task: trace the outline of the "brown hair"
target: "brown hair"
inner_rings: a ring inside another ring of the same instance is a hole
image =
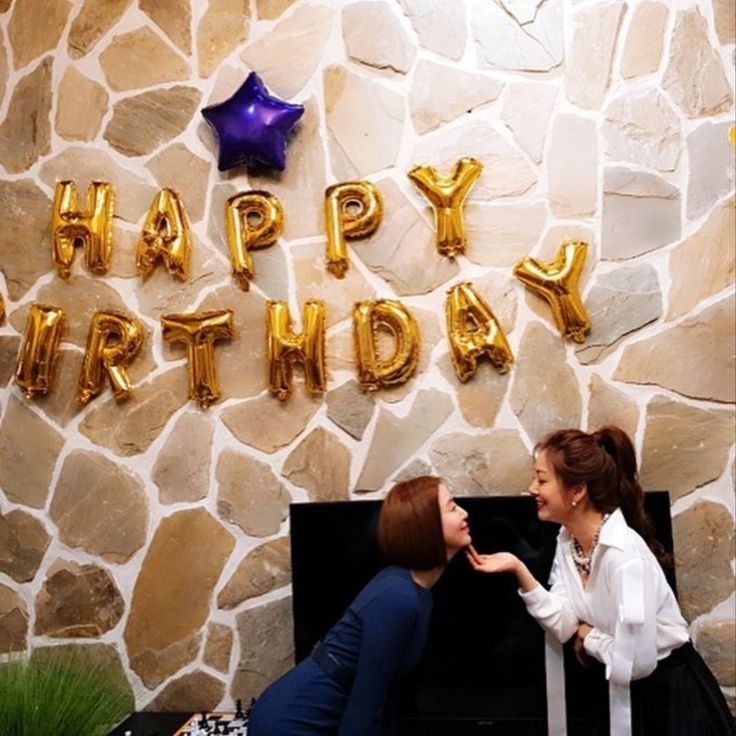
[[[387,564],[392,564],[415,570],[429,570],[446,564],[447,560],[438,497],[440,479],[432,476],[421,476],[397,484],[389,491],[382,504],[378,525],[378,539],[380,550]]]
[[[655,537],[653,523],[644,508],[644,494],[638,480],[636,457],[633,443],[627,434],[617,426],[609,425],[589,434],[575,429],[558,430],[549,435],[535,447],[535,452],[545,451],[549,461],[564,487],[569,488],[585,484],[591,502],[596,510],[602,513],[608,513],[620,508],[629,526],[642,536],[661,564],[669,567],[672,563],[671,556],[666,553],[663,546]]]

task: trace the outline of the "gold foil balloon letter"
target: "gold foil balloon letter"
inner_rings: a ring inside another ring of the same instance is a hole
[[[562,335],[578,343],[583,343],[592,326],[580,297],[579,283],[587,252],[588,244],[569,240],[561,245],[554,260],[549,263],[541,263],[530,257],[523,258],[514,268],[513,273],[516,278],[549,303],[557,326]]]
[[[100,311],[94,314],[91,320],[86,349],[79,381],[77,397],[79,402],[84,404],[96,396],[102,391],[105,374],[109,377],[115,399],[122,400],[129,398],[132,393],[132,386],[128,377],[126,370],[139,351],[142,343],[143,335],[141,324],[138,320],[123,313],[115,311],[106,312]]]
[[[283,207],[275,196],[265,191],[250,191],[227,199],[225,207],[226,227],[233,273],[244,291],[249,290],[249,283],[254,274],[253,260],[249,251],[268,247],[274,244],[283,231],[284,221]]]
[[[220,395],[214,351],[214,344],[216,340],[230,339],[233,335],[233,310],[219,310],[208,312],[168,315],[160,317],[164,338],[168,343],[183,342],[187,346],[188,365],[189,397],[199,402],[204,409],[215,401]]]
[[[478,359],[486,356],[500,373],[507,372],[514,358],[503,331],[490,308],[478,294],[470,283],[461,283],[449,290],[446,305],[446,319],[453,364],[458,378],[465,383],[476,373]]]
[[[162,258],[168,271],[179,280],[184,281],[188,278],[191,258],[192,245],[189,227],[182,205],[176,192],[164,187],[155,197],[144,222],[137,248],[136,263],[139,273],[145,276],[152,272],[159,258]]]
[[[266,321],[267,325],[268,379],[270,391],[282,400],[288,399],[291,393],[292,371],[293,363],[298,361],[304,364],[305,384],[309,394],[318,395],[324,392],[326,383],[325,356],[325,307],[323,301],[311,300],[305,303],[303,314],[303,333],[297,334],[292,331],[288,304],[284,301],[267,301]]]
[[[76,184],[72,181],[64,181],[56,183],[52,214],[52,260],[61,278],[68,278],[74,256],[75,246],[83,246],[85,254],[85,262],[87,269],[97,274],[105,274],[109,268],[112,246],[112,233],[114,202],[113,189],[109,183],[94,181],[88,186],[86,211],[82,212],[78,211]]]
[[[419,355],[420,338],[418,325],[414,317],[400,302],[393,300],[369,300],[355,304],[353,315],[358,380],[362,388],[373,391],[385,386],[401,384],[408,380],[415,371]],[[391,358],[383,359],[378,356],[377,340],[378,332],[382,327],[388,330],[393,336],[395,348]]]
[[[439,253],[452,257],[465,251],[466,237],[463,219],[463,204],[470,190],[479,177],[482,170],[482,164],[473,158],[463,158],[457,162],[449,176],[441,176],[433,167],[425,165],[416,167],[407,174],[409,178],[415,186],[433,206],[436,231],[436,240]]]
[[[338,278],[343,278],[349,266],[346,239],[356,239],[366,237],[374,233],[381,221],[383,209],[382,198],[378,189],[368,181],[338,183],[327,188],[325,195],[325,216],[327,240],[326,262],[328,270]]]
[[[53,371],[60,341],[65,313],[62,309],[42,304],[31,304],[15,374],[14,380],[28,399],[36,394],[45,395],[50,389],[53,377]]]

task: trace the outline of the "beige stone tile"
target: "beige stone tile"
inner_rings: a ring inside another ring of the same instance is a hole
[[[736,687],[736,663],[732,655],[736,647],[736,622],[732,619],[718,619],[703,624],[698,628],[695,641],[698,651],[704,658],[709,668],[719,682],[722,687]]]
[[[224,520],[237,525],[248,535],[258,537],[268,536],[277,532],[286,517],[291,499],[289,492],[279,480],[270,466],[247,455],[225,448],[220,454],[217,462],[216,473],[218,485],[217,506],[219,516]]]
[[[57,134],[67,140],[76,140],[91,141],[96,137],[100,129],[103,117],[107,112],[109,97],[103,86],[86,77],[74,67],[70,66],[66,69],[59,88],[55,125]]]
[[[564,340],[558,335],[554,334],[537,322],[531,322],[526,328],[519,346],[512,378],[510,405],[531,442],[536,443],[554,429],[581,426],[582,401],[578,378],[566,361]]]
[[[666,319],[671,320],[690,311],[706,298],[726,288],[734,281],[736,253],[736,215],[735,200],[732,198],[713,210],[700,228],[688,238],[672,250],[669,260],[669,268],[671,284],[668,296],[669,307]]]
[[[351,453],[347,447],[333,434],[321,427],[317,427],[308,434],[291,452],[284,463],[282,470],[282,475],[298,486],[307,490],[310,499],[314,501],[326,501],[349,500]]]
[[[736,332],[733,316],[736,305],[733,295],[724,298],[685,320],[651,337],[627,346],[615,371],[614,378],[630,383],[655,384],[692,398],[733,403],[736,399],[736,357],[733,350]]]
[[[356,381],[351,379],[337,388],[326,393],[327,417],[335,424],[357,440],[361,440],[367,426],[373,415],[375,407],[375,398],[374,394],[362,390]]]
[[[179,511],[160,522],[148,549],[135,585],[132,602],[124,633],[130,665],[148,687],[155,687],[196,657],[202,629],[208,618],[212,593],[235,543],[233,536],[203,508]],[[200,697],[206,698],[207,687],[188,694],[200,693]],[[197,708],[193,699],[188,707]]]
[[[549,121],[559,92],[555,84],[533,83],[508,83],[503,99],[501,118],[512,132],[521,149],[525,151],[534,162],[541,163],[549,126]]]
[[[342,13],[342,30],[348,57],[352,60],[378,71],[406,74],[413,65],[416,55],[416,50],[412,38],[406,33],[393,9],[392,5],[382,0],[361,0],[344,6]]]
[[[453,493],[460,495],[517,495],[526,489],[531,481],[531,455],[517,429],[494,429],[479,435],[456,432],[446,434],[433,442],[430,457],[439,474],[448,484]]]
[[[404,464],[440,427],[452,412],[452,403],[448,395],[436,389],[420,390],[407,415],[401,418],[381,407],[366,458],[355,488],[357,492],[378,490],[385,484],[398,468]]]
[[[122,466],[111,461],[100,454],[85,450],[74,450],[64,461],[49,509],[49,516],[58,527],[60,540],[69,547],[80,548],[91,554],[99,556],[111,562],[124,563],[145,543],[148,520],[148,502],[141,479]]]
[[[322,3],[313,2],[305,4],[300,4],[290,13],[278,21],[268,33],[246,46],[240,57],[250,69],[256,72],[272,94],[288,99],[297,94],[313,76],[328,46],[328,42],[338,19],[334,9]]]
[[[0,269],[4,274],[7,293],[11,300],[19,300],[36,282],[40,277],[51,270],[51,230],[50,221],[51,201],[41,189],[30,178],[14,181],[0,180],[0,199],[9,210],[16,214],[12,217],[0,217]],[[30,227],[28,223],[35,223],[34,227]]]
[[[607,158],[618,161],[623,161],[665,172],[674,171],[678,165],[682,145],[679,117],[665,97],[653,88],[620,96],[610,101],[605,110],[605,118],[602,130]]]
[[[701,501],[677,516],[673,523],[675,555],[678,585],[678,601],[686,620],[691,622],[697,617],[710,611],[714,606],[732,594],[735,582],[732,567],[734,552],[734,531],[733,518],[726,507],[710,501]]]
[[[559,66],[564,58],[563,3],[559,0],[546,0],[534,13],[521,15],[522,20],[514,16],[511,2],[505,0],[502,6],[495,3],[488,3],[483,0],[469,0],[470,28],[480,68],[492,68],[512,70],[544,72]],[[522,10],[528,11],[526,2]]]
[[[51,149],[51,134],[50,115],[52,99],[51,79],[52,69],[52,57],[48,56],[15,85],[6,116],[0,126],[0,162],[9,173],[17,173],[27,170],[42,156],[46,155]]]
[[[184,55],[189,55],[192,49],[191,26],[192,11],[191,6],[191,0],[167,0],[163,3],[159,0],[139,0],[139,7],[145,13],[156,23],[179,49]]]
[[[267,453],[272,453],[289,444],[304,431],[308,423],[321,406],[322,400],[308,396],[305,391],[298,390],[293,392],[288,401],[280,401],[270,393],[224,408],[220,415],[224,424],[240,442]]]
[[[151,478],[158,487],[160,501],[167,504],[183,502],[195,502],[205,497],[208,493],[212,444],[214,429],[212,421],[206,414],[190,412],[182,415],[177,421],[158,455],[152,471]]]
[[[183,81],[189,79],[191,72],[185,59],[175,52],[152,30],[144,26],[123,34],[115,36],[99,56],[100,65],[110,88],[116,92],[132,90],[175,81]]]
[[[403,12],[409,19],[418,39],[419,47],[454,60],[460,59],[464,51],[467,38],[465,0],[399,0]]]
[[[657,175],[624,168],[607,168],[604,173],[604,182],[601,243],[601,259],[612,260],[631,258],[660,248],[679,239],[681,234],[680,190]]]
[[[134,0],[84,0],[82,7],[75,16],[67,39],[69,56],[73,59],[77,59],[86,55],[109,30],[117,23]]]
[[[496,100],[503,89],[503,83],[479,74],[475,74],[428,60],[420,59],[413,74],[408,98],[410,111],[415,130],[421,135],[439,127],[478,107],[483,106]],[[437,93],[441,88],[442,94]]]
[[[594,373],[590,377],[587,427],[588,431],[594,431],[606,425],[612,424],[621,427],[631,438],[636,435],[640,413],[635,400],[624,391],[618,389],[598,374]]]
[[[644,263],[633,266],[620,268],[601,275],[595,282],[585,298],[585,308],[592,325],[591,330],[584,344],[576,347],[576,354],[581,363],[586,364],[602,361],[622,339],[663,316],[662,296],[656,271],[650,264]]]
[[[290,541],[288,537],[281,537],[260,545],[251,551],[243,558],[225,586],[218,595],[217,603],[219,608],[228,610],[236,607],[246,600],[259,596],[288,584],[291,580]]]
[[[7,26],[10,43],[13,50],[14,68],[20,69],[46,52],[54,50],[60,41],[72,4],[65,0],[49,3],[44,0],[20,0],[15,3]]]
[[[686,212],[688,219],[696,219],[704,214],[719,199],[725,195],[733,192],[736,179],[736,162],[734,156],[734,147],[729,138],[729,133],[734,127],[733,120],[717,124],[706,122],[694,129],[687,137],[687,146],[689,166],[687,191]]]
[[[729,0],[712,0],[713,10],[716,30],[720,43],[724,45],[733,44],[736,42],[736,5]]]
[[[697,8],[678,12],[670,48],[670,56],[663,80],[663,87],[673,101],[690,119],[714,114],[727,109],[733,104],[733,94],[725,74],[721,58],[710,44],[706,20]]]
[[[259,19],[270,20],[276,19],[292,6],[296,0],[256,0],[256,6]]]
[[[559,218],[584,218],[595,214],[598,200],[598,160],[599,156],[596,125],[594,121],[588,118],[568,113],[558,113],[553,120],[547,162],[549,201],[552,212]]]
[[[184,143],[176,143],[159,152],[148,161],[145,167],[152,172],[161,188],[167,187],[173,189],[179,193],[187,216],[191,223],[198,223],[203,217],[208,191],[209,180],[212,164],[191,152]]]
[[[260,694],[267,685],[293,666],[294,660],[293,626],[291,597],[287,597],[240,613],[236,619],[236,626],[240,642],[240,656],[230,688],[232,699],[241,698],[245,704]]]
[[[201,18],[197,30],[197,44],[199,63],[199,73],[202,78],[209,78],[222,61],[247,39],[250,25],[250,13],[248,0],[208,0],[207,9]]]
[[[144,711],[161,712],[188,712],[192,710],[200,712],[210,712],[216,710],[225,695],[225,684],[220,680],[205,672],[194,670],[172,680],[160,691],[158,695],[145,706]]]
[[[26,650],[29,619],[26,605],[20,595],[15,591],[7,586],[0,583],[0,653],[18,652]]]
[[[667,6],[663,3],[646,0],[633,10],[634,14],[630,21],[621,59],[620,71],[624,78],[630,78],[654,72],[658,69],[662,55],[668,12]]]
[[[25,401],[11,396],[7,401],[0,429],[0,488],[8,499],[14,502],[36,508],[43,508],[48,497],[52,477],[56,462],[65,442],[65,437],[49,425],[26,405]]]
[[[207,635],[203,657],[203,663],[225,674],[228,674],[229,668],[234,636],[233,631],[230,627],[223,624],[209,622],[207,629]]]
[[[17,582],[23,583],[31,581],[35,576],[49,546],[51,538],[43,523],[35,517],[20,510],[16,509],[4,515],[0,514],[0,571],[11,577]]]
[[[92,564],[80,564],[58,558],[52,563],[35,601],[35,613],[34,634],[60,638],[96,638],[115,627],[123,615],[125,604],[112,576],[107,570]]]
[[[339,65],[332,65],[325,69],[323,77],[325,110],[333,172],[339,181],[363,178],[369,174],[394,166],[397,159],[406,117],[405,101],[403,96],[379,82],[354,73]]]
[[[150,91],[122,99],[114,105],[113,114],[105,129],[103,136],[114,149],[125,156],[132,157],[150,153],[184,131],[191,121],[200,103],[201,93],[195,88],[179,85],[165,89]]]
[[[627,7],[626,3],[617,0],[578,9],[574,15],[574,27],[569,57],[566,59],[564,80],[566,96],[571,103],[584,109],[597,110],[601,107],[610,82],[612,60],[621,21]]]

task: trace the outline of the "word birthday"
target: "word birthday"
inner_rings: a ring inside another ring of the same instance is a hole
[[[380,299],[357,302],[353,310],[354,343],[359,384],[367,391],[403,383],[412,376],[418,363],[420,338],[416,319],[399,300]],[[77,248],[83,248],[86,268],[96,274],[105,274],[111,264],[114,193],[109,182],[92,182],[88,188],[86,210],[79,210],[75,182],[57,182],[52,209],[52,261],[61,278],[68,278]],[[303,305],[302,332],[295,332],[286,301],[269,301],[266,305],[268,383],[270,391],[281,400],[290,397],[293,365],[302,364],[307,392],[318,395],[325,391],[325,303],[312,299]],[[117,400],[128,399],[134,391],[126,371],[138,354],[144,337],[141,324],[133,315],[104,309],[92,315],[77,393],[78,400],[84,404],[102,392],[107,377]],[[452,361],[458,378],[465,383],[476,373],[478,359],[488,358],[498,371],[506,373],[514,359],[505,336],[492,310],[469,282],[454,285],[448,292],[445,310]],[[513,275],[549,303],[561,335],[582,343],[591,327],[577,288],[587,252],[587,243],[571,241],[562,244],[553,262],[541,263],[527,256],[514,267]],[[206,408],[220,396],[214,344],[233,337],[233,311],[227,310],[165,315],[160,318],[163,340],[187,346],[189,396]],[[383,206],[380,190],[367,180],[333,184],[325,191],[326,268],[338,279],[349,269],[348,241],[373,235],[382,220]],[[249,191],[232,196],[225,204],[226,230],[234,279],[246,291],[255,275],[252,251],[274,245],[283,231],[284,209],[277,197],[265,191]],[[192,241],[184,207],[176,191],[166,188],[157,193],[146,216],[136,250],[136,267],[144,277],[162,263],[173,277],[184,282],[189,278]],[[473,158],[462,158],[447,177],[426,165],[409,171],[409,178],[433,207],[438,252],[450,258],[464,251],[467,243],[462,215],[463,204],[483,166]],[[64,309],[34,302],[30,308],[14,379],[27,398],[48,393],[52,387],[55,361],[63,331]],[[378,341],[378,331],[388,332],[394,341],[392,353],[382,356]]]

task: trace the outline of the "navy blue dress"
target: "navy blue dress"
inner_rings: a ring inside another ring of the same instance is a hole
[[[332,661],[339,663],[340,674],[348,674],[351,685],[340,684],[311,655],[267,688],[252,707],[248,736],[378,736],[387,732],[389,725],[385,708],[388,692],[396,676],[414,667],[419,661],[426,641],[432,601],[429,591],[415,583],[408,570],[398,567],[386,567],[373,578],[351,604],[343,616],[324,638],[322,648]]]

